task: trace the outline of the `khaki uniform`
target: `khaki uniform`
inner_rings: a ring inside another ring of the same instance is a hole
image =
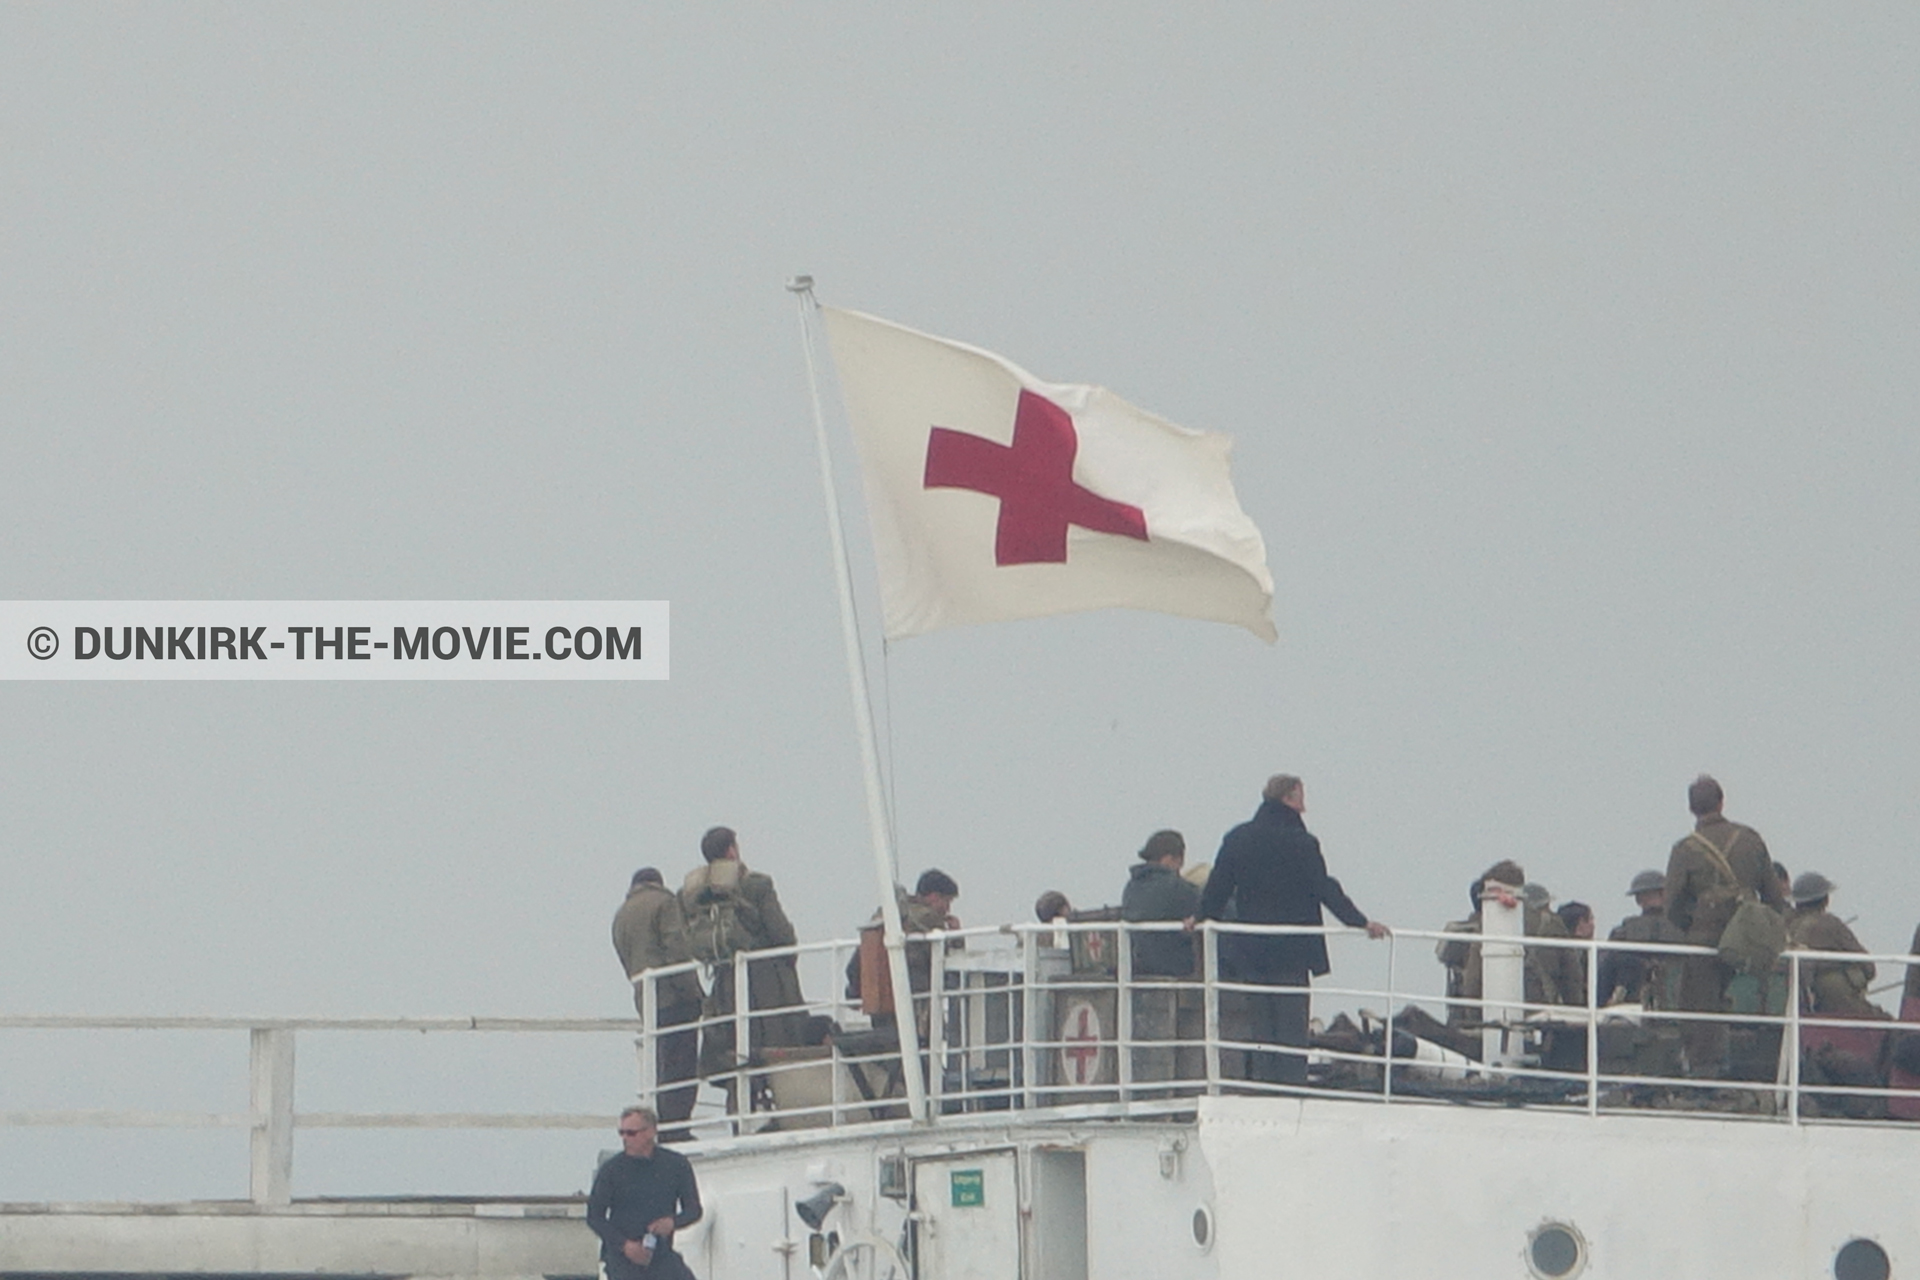
[[[896,886],[896,905],[905,939],[904,950],[912,993],[924,996],[931,984],[932,943],[926,941],[915,941],[911,935],[923,935],[935,931],[961,927],[950,916]],[[861,955],[857,950],[846,968],[847,984],[846,993],[849,999],[861,999]],[[883,925],[883,912],[877,909],[860,932],[877,934]],[[947,953],[964,949],[964,938],[945,939],[943,951]],[[880,1018],[890,1018],[892,1014],[879,1014]]]
[[[1530,948],[1525,949],[1524,968],[1525,979],[1524,998],[1529,1005],[1586,1005],[1584,970],[1579,953],[1571,948]],[[1483,998],[1483,976],[1480,943],[1463,939],[1441,941],[1437,955],[1444,965],[1459,972],[1459,995],[1467,1002]],[[1544,909],[1529,909],[1525,911],[1524,930],[1525,936],[1564,939],[1571,936],[1557,915]],[[1449,924],[1446,929],[1479,937],[1480,918],[1478,912],[1464,921]],[[1479,1021],[1481,1012],[1477,1005],[1461,1005],[1465,1021]]]
[[[686,879],[680,892],[681,907],[691,918],[698,895],[705,889],[731,890],[739,896],[738,916],[748,935],[746,951],[795,945],[796,934],[780,903],[771,876],[747,869],[738,859],[727,858],[696,868]],[[798,1045],[804,1037],[803,999],[793,956],[751,960],[748,965],[749,1007],[757,1015],[750,1020],[750,1052],[766,1047]],[[727,1021],[707,1026],[701,1042],[700,1066],[703,1076],[731,1071],[739,1067],[734,1023]],[[707,1019],[727,1018],[735,1012],[734,965],[729,961],[713,965],[711,989],[704,1004]],[[763,1015],[759,1011],[793,1009],[792,1013]]]
[[[1765,840],[1753,829],[1714,814],[1699,818],[1693,833],[1674,844],[1666,872],[1667,916],[1690,944],[1716,947],[1745,890],[1776,909],[1784,907]],[[1733,971],[1716,957],[1693,956],[1682,961],[1677,1007],[1682,1011],[1723,1013],[1729,1010],[1728,986]],[[1725,1078],[1728,1065],[1728,1027],[1726,1023],[1687,1023],[1683,1029],[1690,1074],[1702,1078]],[[1702,840],[1723,855],[1735,879],[1730,884]]]
[[[662,885],[643,884],[631,890],[612,922],[612,941],[626,974],[631,978],[643,972],[694,960],[679,899]],[[698,1005],[703,997],[698,978],[691,971],[664,979],[657,985],[660,1008],[688,1004]],[[642,996],[638,986],[633,987],[636,1010],[640,1009]]]
[[[914,896],[901,894],[896,898],[903,932],[907,937],[904,948],[911,989],[915,996],[916,1025],[922,1043],[926,1044],[930,1029],[930,998],[933,944],[928,941],[914,941],[914,935],[923,935],[939,930],[958,927],[958,922],[951,919],[948,914]],[[943,954],[964,949],[964,939],[943,940]]]
[[[1807,961],[1799,964],[1805,1011],[1811,1014],[1839,1018],[1887,1019],[1886,1012],[1871,1002],[1865,994],[1877,970],[1871,962]],[[1803,950],[1864,953],[1866,949],[1843,921],[1821,908],[1796,909],[1786,921],[1790,945]]]
[[[1449,938],[1436,942],[1435,957],[1446,968],[1447,1026],[1456,1028],[1479,1021],[1479,1010],[1458,1002],[1465,993],[1465,966],[1472,953],[1472,943],[1464,938]],[[1466,919],[1446,923],[1442,930],[1449,934],[1478,935],[1480,923],[1477,914]]]
[[[958,926],[950,923],[951,919],[947,913],[915,896],[902,896],[897,899],[902,922],[902,928],[904,933],[926,933]]]
[[[647,971],[693,960],[679,899],[662,885],[644,883],[633,888],[612,921],[612,942],[629,979]],[[662,1126],[674,1126],[690,1118],[697,1096],[697,1086],[678,1084],[693,1078],[698,1070],[698,1038],[692,1028],[660,1035],[656,1040],[657,1115]],[[656,1030],[685,1025],[698,1020],[704,998],[698,978],[691,971],[662,979],[657,986]],[[636,984],[632,989],[636,1010],[644,1015],[642,990]]]
[[[1655,954],[1635,952],[1607,952],[1602,950],[1597,994],[1603,1003],[1638,1003],[1648,1008],[1671,1007],[1677,983],[1680,957],[1663,957]],[[1667,918],[1663,909],[1656,908],[1628,918],[1610,932],[1609,941],[1651,944],[1679,944],[1685,942],[1685,934]]]

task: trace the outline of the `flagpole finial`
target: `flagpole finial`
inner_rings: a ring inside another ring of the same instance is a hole
[[[790,277],[785,287],[789,291],[798,294],[812,292],[814,281],[812,275],[800,274]]]

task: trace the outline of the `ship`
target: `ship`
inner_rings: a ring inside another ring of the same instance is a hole
[[[1434,949],[1459,933],[1402,928],[1380,942],[1340,926],[1121,921],[1113,911],[918,936],[924,978],[909,976],[860,643],[811,339],[812,279],[795,277],[854,704],[866,773],[879,921],[861,936],[735,956],[732,990],[745,992],[753,964],[796,964],[823,990],[847,967],[861,973],[859,1002],[842,995],[809,1004],[809,1043],[780,1043],[751,1008],[729,1013],[731,1045],[747,1046],[728,1080],[729,1113],[706,1120],[692,1145],[709,1211],[678,1247],[709,1280],[818,1276],[839,1280],[1103,1280],[1124,1277],[1378,1279],[1387,1276],[1617,1280],[1794,1277],[1876,1280],[1920,1271],[1920,1234],[1903,1194],[1920,1112],[1920,1079],[1891,1064],[1911,1058],[1920,1012],[1910,971],[1902,1022],[1812,1016],[1800,996],[1812,966],[1861,958],[1791,950],[1748,983],[1761,994],[1726,1013],[1681,1013],[1674,998],[1619,1005],[1595,985],[1604,950],[1639,950],[1662,973],[1711,948],[1527,937],[1523,907],[1506,894],[1480,897],[1480,990],[1470,999],[1425,993]],[[898,511],[940,484],[926,421],[945,422],[915,397],[956,369],[1008,418],[1017,443],[1033,395],[1085,407],[1104,392],[1046,384],[992,354],[841,313],[836,359],[892,362],[871,382],[911,403],[890,426],[871,389],[849,393],[869,491],[887,492],[875,532],[883,576],[920,573],[940,522],[908,530]],[[1237,934],[1321,933],[1335,953],[1305,1074],[1273,1072],[1250,1011],[1265,995],[1221,962]],[[1524,973],[1530,948],[1576,950],[1587,974],[1585,994],[1529,1001]],[[1133,950],[1145,932],[1192,930],[1195,968],[1186,979],[1134,973]],[[1690,1025],[1718,1021],[1739,1049],[1724,1079],[1690,1074],[1675,1049]],[[888,638],[947,621],[926,606],[939,584],[885,582]],[[657,1091],[657,985],[670,970],[639,974],[641,1096]],[[1239,603],[1143,605],[1272,632]],[[1246,557],[1234,566],[1271,590],[1257,533],[1216,541]],[[1358,948],[1385,945],[1384,982],[1356,979]],[[871,442],[886,429],[908,437],[906,447]],[[1224,479],[1223,521],[1240,517]],[[1005,616],[1049,610],[1021,599]]]
[[[1360,1016],[1317,1019],[1307,1084],[1250,1081],[1243,1000],[1260,989],[1221,978],[1218,943],[1237,932],[1288,932],[1288,928],[1204,924],[1191,981],[1134,975],[1132,945],[1143,932],[1181,927],[1092,918],[928,934],[931,974],[916,1004],[917,1056],[885,1034],[892,1002],[822,1001],[811,1007],[832,1029],[818,1045],[761,1048],[742,1058],[733,1092],[751,1107],[702,1122],[691,1145],[708,1211],[678,1245],[698,1273],[713,1280],[806,1276],[900,1280],[1080,1280],[1084,1277],[1532,1277],[1622,1280],[1660,1275],[1886,1280],[1920,1267],[1920,1231],[1904,1197],[1920,1112],[1920,1081],[1895,1067],[1889,1084],[1844,1084],[1811,1068],[1838,1053],[1883,1058],[1920,1024],[1811,1017],[1795,999],[1776,1012],[1694,1015],[1588,1001],[1584,1007],[1528,1005],[1518,975],[1525,946],[1576,948],[1593,974],[1604,951],[1625,946],[1666,964],[1705,948],[1526,938],[1495,908],[1485,920],[1486,989],[1465,1017],[1484,1052],[1443,1045],[1447,1002],[1401,990],[1340,985],[1340,955],[1369,945],[1358,930],[1320,928],[1335,948],[1335,975],[1320,991],[1322,1005],[1357,1006]],[[1727,1020],[1737,1041],[1774,1047],[1773,1069],[1757,1080],[1695,1080],[1645,1055],[1690,1019]],[[735,957],[740,982],[757,960],[793,960],[837,973],[863,945],[851,938]],[[1458,934],[1400,929],[1388,940],[1390,976]],[[1779,965],[1795,992],[1805,966],[1842,956],[1789,950]],[[750,1044],[760,1012],[734,1015],[737,1044]],[[643,1036],[642,1094],[657,1085]],[[907,1084],[919,1075],[922,1114],[911,1114]],[[1905,979],[1909,1020],[1920,963]]]

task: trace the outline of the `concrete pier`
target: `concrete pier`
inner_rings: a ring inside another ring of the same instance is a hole
[[[260,1276],[457,1277],[461,1280],[527,1280],[532,1277],[593,1277],[597,1271],[597,1243],[585,1226],[583,1198],[511,1200],[315,1200],[268,1206],[246,1201],[169,1203],[0,1203],[0,1277]]]

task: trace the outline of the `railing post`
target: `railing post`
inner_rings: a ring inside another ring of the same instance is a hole
[[[833,992],[830,1016],[836,1025],[845,1025],[849,1020],[853,1008],[846,993],[846,987],[842,979],[850,961],[858,954],[858,943],[851,948],[843,950],[842,946],[836,941],[831,950],[830,988]]]
[[[1131,1102],[1133,1075],[1132,1047],[1134,1038],[1132,999],[1133,989],[1131,931],[1126,921],[1117,922],[1116,939],[1118,944],[1116,952],[1116,1075],[1120,1100],[1124,1105]]]
[[[1221,1022],[1219,1004],[1218,975],[1218,935],[1215,927],[1210,921],[1201,924],[1205,1051],[1207,1092],[1211,1097],[1220,1095],[1222,1077],[1220,1056]]]
[[[1586,998],[1588,1018],[1587,1063],[1588,1108],[1590,1116],[1597,1116],[1598,1112],[1598,974],[1598,948],[1594,939],[1587,939],[1586,956]]]
[[[929,1095],[933,1116],[943,1114],[945,1095],[945,1062],[947,1050],[945,995],[946,949],[944,930],[935,930],[929,936],[929,989],[926,997],[929,1020],[927,1038]],[[962,1095],[966,1092],[964,1055],[961,1060],[962,1078],[960,1084]],[[918,1017],[911,998],[909,1004],[910,1016]]]
[[[1394,1054],[1393,1033],[1394,1003],[1397,974],[1396,966],[1397,950],[1397,937],[1390,933],[1387,939],[1389,946],[1387,957],[1386,1022],[1383,1031],[1383,1104],[1390,1104],[1393,1096],[1392,1081]]]
[[[1022,1092],[1024,1109],[1031,1111],[1035,1106],[1038,1077],[1039,1052],[1034,1043],[1043,1021],[1038,990],[1038,954],[1041,935],[1023,926],[1016,934],[1022,950],[1021,1023]]]
[[[853,1071],[864,1072],[864,1066],[845,1063],[839,1049],[835,1046],[829,1060],[831,1088],[830,1127],[837,1129],[844,1125],[845,1079]],[[843,1026],[847,1022],[850,1008],[841,977],[847,967],[841,944],[836,940],[830,947],[830,989],[833,993],[830,1006],[830,1017],[835,1027]],[[857,957],[857,945],[853,952]]]
[[[652,972],[643,971],[638,980],[641,997],[641,1031],[638,1039],[639,1051],[639,1096],[650,1106],[659,1107],[658,1063],[660,1038],[659,1029],[659,993],[658,984]]]
[[[748,1132],[747,1120],[753,1109],[751,1076],[748,1069],[751,1056],[750,977],[747,953],[742,950],[731,957],[733,984],[734,1057],[736,1062],[734,1131],[736,1135]]]
[[[291,1175],[293,1151],[295,1042],[293,1029],[281,1027],[255,1027],[250,1030],[250,1109],[253,1122],[250,1137],[250,1195],[253,1202],[262,1205],[286,1205],[291,1203]]]
[[[848,1072],[855,1070],[865,1070],[860,1066],[849,1066],[842,1060],[839,1049],[834,1047],[827,1062],[830,1073],[830,1128],[839,1129],[845,1124],[845,1085]],[[837,1018],[834,1025],[840,1025]]]
[[[1800,1122],[1801,1058],[1801,1028],[1800,1024],[1801,998],[1800,957],[1796,952],[1789,950],[1785,953],[1789,962],[1789,988],[1786,1012],[1787,1018],[1785,1033],[1791,1043],[1782,1047],[1787,1056],[1788,1078],[1788,1102],[1790,1123],[1797,1126]]]

